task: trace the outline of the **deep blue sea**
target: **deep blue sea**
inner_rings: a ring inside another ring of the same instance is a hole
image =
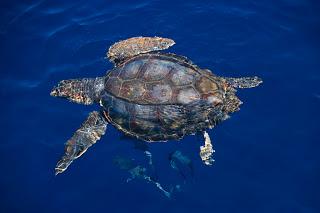
[[[210,0],[162,1],[158,0],[112,1],[64,1],[48,0],[32,1],[2,0],[0,4],[0,73],[1,121],[0,160],[1,164],[0,183],[0,213],[59,212],[90,212],[187,213],[192,212],[237,213],[320,213],[320,124],[320,2],[313,0]],[[214,164],[210,167],[203,165],[199,157],[199,143],[194,136],[189,136],[180,141],[150,144],[149,149],[152,154],[157,180],[167,189],[179,183],[182,188],[169,199],[154,185],[142,179],[136,179],[126,182],[130,175],[128,171],[119,169],[113,162],[115,156],[125,157],[144,167],[148,164],[142,151],[135,148],[136,140],[126,137],[110,125],[105,136],[70,166],[64,174],[54,176],[54,167],[63,153],[64,144],[87,117],[88,113],[99,108],[95,106],[78,105],[49,95],[53,86],[63,79],[103,76],[113,66],[105,57],[107,50],[114,42],[134,36],[160,36],[174,39],[176,44],[167,51],[187,56],[200,67],[209,69],[220,76],[260,76],[265,82],[255,89],[239,90],[238,96],[244,102],[240,111],[233,114],[231,118],[209,131],[216,151]],[[177,149],[192,161],[194,173],[185,180],[170,166],[168,155]]]

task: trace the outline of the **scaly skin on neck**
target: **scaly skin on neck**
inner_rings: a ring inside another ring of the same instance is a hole
[[[88,78],[78,79],[64,80],[59,83],[56,87],[54,87],[50,94],[51,96],[58,97],[66,98],[71,101],[76,103],[88,105],[92,104],[97,101],[99,100],[100,92],[104,89],[104,85],[105,77],[99,77],[97,78]]]

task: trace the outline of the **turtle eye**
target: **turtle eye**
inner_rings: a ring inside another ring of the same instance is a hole
[[[56,97],[58,95],[58,91],[55,87],[50,93],[50,95]]]

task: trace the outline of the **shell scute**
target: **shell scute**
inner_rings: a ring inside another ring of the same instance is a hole
[[[128,103],[125,101],[118,98],[114,98],[116,99],[113,99],[112,106],[110,110],[110,111],[118,114],[123,117],[125,117],[129,116],[129,112],[127,108]]]
[[[218,86],[217,83],[208,78],[203,76],[203,77],[200,78],[196,83],[196,87],[199,92],[204,93],[206,94],[211,92],[214,91],[218,90]]]
[[[172,80],[173,85],[180,86],[191,84],[194,80],[194,76],[192,72],[191,72],[189,68],[185,68],[180,69],[176,69],[172,70],[170,78],[171,82]]]
[[[122,70],[116,67],[111,70],[112,71],[107,72],[107,75],[110,77],[108,78],[114,77],[118,77],[121,71]]]
[[[177,102],[183,104],[188,104],[195,101],[200,100],[201,97],[197,91],[192,87],[186,87],[188,88],[181,89],[178,94],[177,97]]]
[[[142,68],[146,62],[146,60],[136,60],[138,61],[133,61],[127,64],[121,71],[120,78],[121,78],[125,80],[136,78],[139,72]]]
[[[153,122],[148,120],[135,118],[130,121],[130,130],[131,132],[135,132],[136,134],[141,135],[147,134],[155,128],[156,128],[156,124]]]
[[[143,78],[148,81],[158,81],[164,79],[169,73],[173,66],[173,64],[172,62],[157,60],[150,60],[146,65],[144,74]]]
[[[183,128],[187,121],[187,117],[186,112],[184,107],[179,105],[164,105],[160,107],[159,108],[159,117],[161,120],[161,122],[167,130],[166,133],[168,134],[171,132],[175,132],[178,130]],[[170,130],[172,131],[167,131]]]
[[[116,96],[120,95],[119,94],[119,92],[121,88],[122,82],[123,81],[116,77],[110,77],[107,81],[105,87],[107,91]]]
[[[166,83],[158,83],[156,82],[151,84],[147,84],[147,91],[145,96],[145,100],[150,103],[157,104],[161,104],[170,102],[172,98],[173,92],[170,84]]]
[[[123,82],[123,83],[120,90],[120,96],[131,101],[135,100],[142,97],[146,90],[145,85],[145,84],[138,80],[134,79],[135,80],[131,80]]]
[[[146,105],[134,104],[134,116],[137,118],[148,120],[157,120],[157,106],[151,105]]]

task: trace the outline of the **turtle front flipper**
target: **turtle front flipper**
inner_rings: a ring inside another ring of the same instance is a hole
[[[107,126],[107,122],[101,114],[96,111],[92,111],[87,119],[68,141],[66,142],[65,147],[65,152],[63,156],[56,166],[55,171],[56,175],[65,171],[68,167],[74,160],[78,158],[85,152],[86,152],[89,147],[96,143],[96,141],[100,139],[103,134],[104,136]]]
[[[145,53],[167,49],[171,46],[175,44],[175,43],[172,39],[157,37],[135,37],[120,41],[112,45],[109,49],[107,56],[111,62],[115,63],[116,65],[126,60],[127,59],[140,54]]]
[[[204,143],[204,145],[200,146],[200,156],[202,160],[205,165],[212,165],[214,161],[213,157],[213,153],[216,151],[213,148],[209,134],[205,131],[200,135],[201,139]]]

